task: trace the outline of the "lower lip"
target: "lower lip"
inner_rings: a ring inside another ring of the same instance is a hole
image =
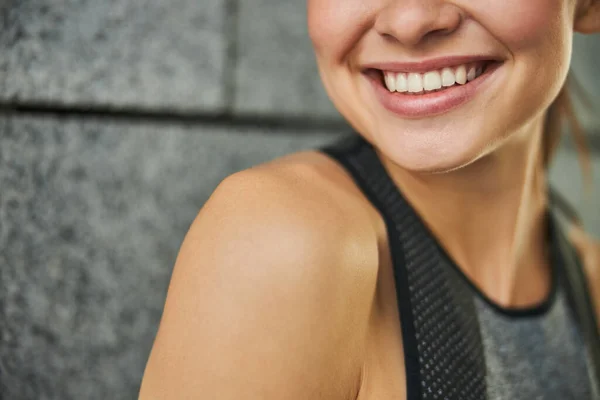
[[[440,91],[423,94],[410,94],[394,92],[390,92],[381,81],[372,76],[366,75],[373,87],[377,98],[386,109],[398,115],[408,118],[418,118],[429,117],[445,113],[460,106],[474,98],[479,91],[483,89],[483,85],[488,82],[492,76],[502,63],[493,63],[487,67],[484,73],[477,78],[463,85],[456,85]]]

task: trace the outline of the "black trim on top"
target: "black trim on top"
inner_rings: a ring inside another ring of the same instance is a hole
[[[442,255],[467,285],[471,288],[475,295],[483,301],[497,313],[510,318],[524,318],[539,317],[545,315],[553,306],[557,297],[560,279],[558,272],[562,265],[563,261],[559,253],[552,220],[548,217],[548,243],[550,255],[550,269],[551,281],[550,290],[546,297],[538,303],[522,307],[517,307],[503,306],[494,301],[481,290],[478,285],[474,282],[464,273],[442,245],[435,239],[435,243]],[[429,230],[427,226],[424,227],[432,234]]]
[[[406,376],[407,400],[421,400],[421,383],[419,355],[411,301],[410,297],[408,277],[403,249],[399,245],[401,241],[392,219],[387,213],[386,208],[352,165],[344,155],[358,151],[363,142],[352,137],[345,140],[357,140],[351,146],[341,150],[337,148],[340,142],[319,148],[317,150],[331,157],[343,166],[368,199],[380,213],[385,223],[389,241],[395,279],[397,300],[400,317]],[[342,146],[347,145],[345,142]]]
[[[440,243],[437,237],[431,230],[420,215],[404,195],[400,187],[395,185],[398,193],[408,205],[411,212],[424,230],[433,240],[441,255],[446,260],[465,283],[471,288],[475,295],[481,299],[497,313],[501,314],[510,318],[518,318],[537,317],[546,314],[552,307],[556,299],[560,280],[558,273],[558,269],[562,261],[559,252],[556,248],[557,242],[552,223],[554,222],[549,218],[547,234],[550,248],[550,266],[551,282],[550,291],[544,300],[538,303],[530,306],[520,307],[507,307],[499,304],[490,298],[466,275],[447,251]],[[381,164],[386,174],[391,178],[384,163]],[[372,145],[365,141],[368,145]]]

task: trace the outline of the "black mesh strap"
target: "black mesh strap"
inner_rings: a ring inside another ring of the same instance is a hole
[[[390,178],[372,146],[359,136],[355,136],[321,150],[339,162],[351,175],[368,199],[379,211],[386,224],[393,264],[404,350],[407,396],[408,400],[483,400],[487,399],[485,358],[477,314],[470,289],[453,268],[450,261],[427,228]]]

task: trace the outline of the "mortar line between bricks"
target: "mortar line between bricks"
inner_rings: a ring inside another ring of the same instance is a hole
[[[203,125],[219,127],[229,127],[239,129],[261,129],[276,135],[278,131],[293,130],[307,134],[314,133],[327,133],[336,134],[354,131],[342,118],[331,118],[308,115],[282,115],[234,114],[227,112],[185,112],[168,109],[157,109],[151,110],[132,107],[122,107],[91,105],[61,105],[52,103],[32,102],[17,104],[8,104],[0,102],[0,116],[47,116],[61,118],[81,117],[92,118],[99,120],[112,120],[136,123],[157,123],[181,125]],[[586,135],[586,140],[592,155],[600,154],[600,130]],[[575,147],[571,141],[567,141],[565,147],[570,150],[575,151]]]
[[[120,121],[135,123],[148,123],[186,125],[205,125],[210,126],[253,129],[258,128],[276,134],[278,130],[292,130],[307,133],[325,133],[330,132],[334,134],[353,131],[341,118],[331,118],[306,115],[267,115],[245,114],[232,114],[228,112],[185,112],[168,109],[157,109],[151,110],[132,107],[123,107],[88,105],[77,104],[73,105],[62,105],[51,103],[37,103],[29,102],[20,104],[0,104],[0,116],[20,116],[70,118],[81,118],[101,120]]]

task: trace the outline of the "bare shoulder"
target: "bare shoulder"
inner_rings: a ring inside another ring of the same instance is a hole
[[[146,369],[140,394],[140,399],[186,398],[244,399],[352,399],[358,389],[364,343],[376,280],[377,252],[376,235],[368,212],[350,185],[326,157],[312,151],[293,155],[232,175],[220,184],[194,221],[184,241],[174,269],[160,326]]]
[[[573,227],[569,233],[569,237],[576,248],[580,256],[585,269],[586,274],[593,299],[598,322],[600,325],[600,240],[591,236],[578,227]]]

